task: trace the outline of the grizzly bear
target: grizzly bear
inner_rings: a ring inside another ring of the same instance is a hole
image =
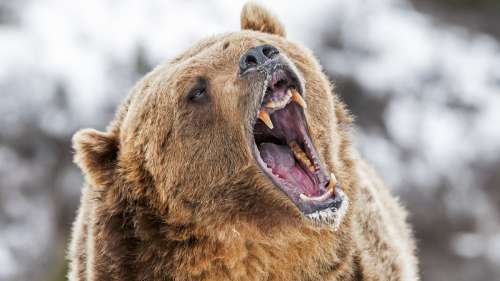
[[[350,131],[352,119],[345,106],[339,99],[317,61],[308,49],[287,39],[283,25],[263,7],[249,3],[242,9],[241,31],[217,35],[201,41],[166,63],[157,67],[136,84],[105,132],[87,129],[77,132],[74,137],[75,161],[85,175],[81,204],[74,226],[70,248],[70,280],[404,280],[418,280],[417,262],[414,253],[414,240],[403,209],[375,173],[360,157],[351,143]]]

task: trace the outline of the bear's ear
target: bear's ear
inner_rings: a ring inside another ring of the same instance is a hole
[[[243,30],[247,29],[252,30],[273,34],[284,37],[286,36],[285,30],[283,26],[278,19],[263,7],[255,3],[250,2],[245,4],[242,10],[241,15],[241,29]]]
[[[106,187],[113,183],[113,178],[116,170],[118,150],[118,138],[110,133],[101,132],[91,129],[84,129],[77,132],[73,137],[73,147],[75,151],[74,162],[81,168],[85,175],[89,184],[95,187]]]

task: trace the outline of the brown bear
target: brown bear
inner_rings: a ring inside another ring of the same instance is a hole
[[[75,161],[83,171],[86,181],[70,247],[69,280],[418,280],[414,241],[403,210],[378,177],[356,152],[350,141],[351,117],[309,49],[286,39],[285,30],[276,18],[257,4],[246,4],[241,15],[241,31],[222,34],[205,39],[166,63],[157,67],[138,82],[104,133],[87,128],[74,135]]]

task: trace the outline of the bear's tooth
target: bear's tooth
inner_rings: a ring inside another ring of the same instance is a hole
[[[274,101],[270,101],[266,103],[265,107],[273,109],[277,107],[276,103]]]
[[[287,105],[292,99],[293,95],[290,90],[289,88],[286,93],[286,96],[284,98],[284,105]]]
[[[328,185],[328,190],[332,190],[332,192],[335,188],[337,184],[337,180],[334,174],[332,173],[331,172],[329,186]]]
[[[292,93],[291,95],[290,91],[287,91],[286,95],[285,95],[280,99],[276,100],[272,100],[266,103],[265,107],[273,109],[280,109],[286,106],[290,101],[292,97]]]
[[[266,125],[268,127],[271,129],[273,129],[273,124],[270,117],[268,112],[264,110],[261,110],[258,115],[259,119],[263,121]]]
[[[299,196],[301,200],[306,202],[309,201],[309,197],[306,195],[301,193]]]
[[[306,103],[302,97],[297,91],[298,90],[293,89],[291,90],[292,94],[292,100],[297,103],[303,108],[305,109],[307,108],[307,104]]]
[[[333,192],[332,190],[327,190],[326,192],[321,195],[317,196],[309,196],[305,194],[300,194],[299,197],[302,201],[307,202],[313,201],[317,202],[321,202],[326,200],[332,196]]]
[[[311,161],[307,155],[294,140],[289,143],[289,145],[295,157],[302,163],[312,172],[316,171]]]

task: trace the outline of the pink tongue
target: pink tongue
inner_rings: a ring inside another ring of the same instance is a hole
[[[286,180],[289,186],[294,187],[297,193],[305,193],[306,195],[313,196],[318,195],[318,191],[315,187],[313,182],[295,160],[292,152],[288,146],[274,144],[272,143],[262,143],[260,146],[260,154],[263,160],[272,171],[276,175]]]

